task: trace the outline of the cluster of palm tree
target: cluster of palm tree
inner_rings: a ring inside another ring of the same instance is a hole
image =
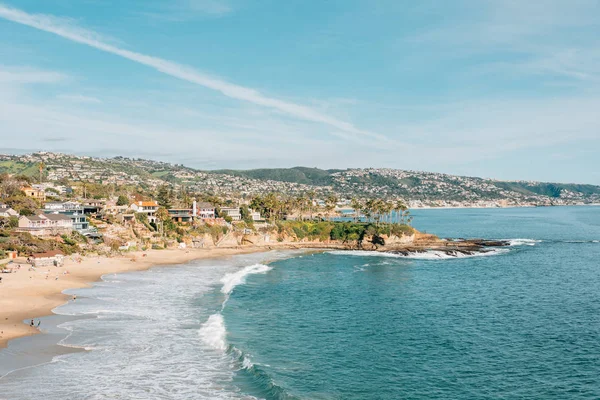
[[[251,208],[259,211],[267,219],[283,219],[288,215],[297,213],[301,219],[308,217],[311,221],[316,216],[331,220],[339,200],[336,195],[330,194],[323,199],[324,205],[317,204],[317,194],[313,191],[309,191],[301,195],[291,196],[274,193],[269,193],[263,196],[255,196],[250,203]],[[355,222],[363,219],[369,222],[379,222],[409,224],[413,221],[407,206],[402,201],[392,202],[374,198],[375,199],[352,199],[351,207],[355,210],[354,215]]]
[[[317,202],[317,194],[313,191],[309,191],[301,195],[295,196],[284,195],[273,193],[269,193],[263,196],[255,196],[250,203],[250,208],[260,211],[263,216],[268,219],[282,219],[286,216],[291,214],[298,213],[302,219],[307,215],[312,220],[316,214],[322,216],[320,212],[324,210],[329,219],[338,202],[338,198],[332,194],[325,198],[325,206],[320,208]]]
[[[351,206],[354,210],[354,217],[355,221],[359,221],[363,215],[368,223],[369,222],[381,223],[379,222],[393,223],[410,224],[413,218],[405,203],[401,201],[393,202],[375,198],[377,199],[358,200],[360,199],[352,199]]]

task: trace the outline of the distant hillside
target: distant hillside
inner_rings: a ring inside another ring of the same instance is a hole
[[[342,171],[340,170],[324,170],[316,168],[300,167],[295,167],[291,168],[258,169],[248,170],[222,170],[208,171],[206,172],[217,174],[223,174],[235,176],[244,177],[260,180],[269,180],[321,186],[331,185],[333,181],[331,175],[332,173]]]
[[[105,184],[140,186],[144,188],[155,188],[161,185],[175,185],[180,188],[186,187],[189,192],[245,197],[273,192],[295,196],[313,192],[320,198],[334,193],[341,198],[372,198],[401,199],[415,206],[493,206],[558,205],[600,203],[600,185],[521,181],[502,181],[437,173],[380,168],[333,170],[303,167],[244,170],[231,170],[203,171],[179,165],[149,160],[118,157],[105,159],[50,153],[36,153],[22,156],[0,155],[0,173],[23,174],[38,180],[38,163],[44,162],[44,179],[48,181],[89,181]]]

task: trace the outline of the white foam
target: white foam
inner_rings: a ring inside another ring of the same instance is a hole
[[[521,238],[516,238],[514,239],[501,239],[509,242],[510,246],[517,246],[522,245],[533,246],[542,241],[540,240]]]
[[[223,317],[219,312],[210,316],[207,321],[203,324],[199,330],[200,337],[203,342],[210,347],[217,350],[224,351],[227,349],[226,336],[226,329]]]
[[[247,276],[253,274],[263,274],[271,270],[273,268],[263,264],[255,264],[250,266],[247,266],[240,270],[233,273],[226,274],[221,280],[221,282],[223,285],[221,292],[228,295],[232,292],[235,287],[246,282]]]
[[[371,251],[362,251],[358,250],[354,251],[331,251],[330,254],[340,255],[361,256],[371,256],[410,259],[435,260],[441,260],[476,257],[489,256],[502,254],[510,251],[506,249],[494,249],[494,250],[474,252],[473,254],[467,254],[456,251],[452,251],[446,252],[444,251],[430,250],[422,252],[412,252],[407,254],[383,252]]]

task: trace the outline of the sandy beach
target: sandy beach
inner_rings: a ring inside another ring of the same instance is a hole
[[[87,287],[105,274],[144,270],[156,265],[175,265],[198,259],[215,258],[270,250],[270,246],[260,247],[249,246],[232,248],[159,250],[130,253],[124,256],[108,258],[95,256],[81,257],[76,256],[65,258],[65,265],[61,267],[44,267],[30,270],[30,265],[25,263],[23,258],[16,261],[10,266],[22,265],[11,274],[0,274],[3,279],[0,285],[0,348],[6,347],[9,340],[39,333],[38,329],[22,322],[25,320],[34,319],[52,314],[52,309],[70,300],[70,297],[62,293],[65,289]]]

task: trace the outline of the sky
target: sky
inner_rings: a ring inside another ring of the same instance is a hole
[[[600,0],[459,0],[445,1],[363,0],[127,0],[0,0],[0,152],[14,154],[41,150],[104,157],[120,155],[167,161],[203,169],[232,168],[239,169],[302,166],[325,168],[381,167],[428,171],[511,180],[531,180],[600,184]]]

